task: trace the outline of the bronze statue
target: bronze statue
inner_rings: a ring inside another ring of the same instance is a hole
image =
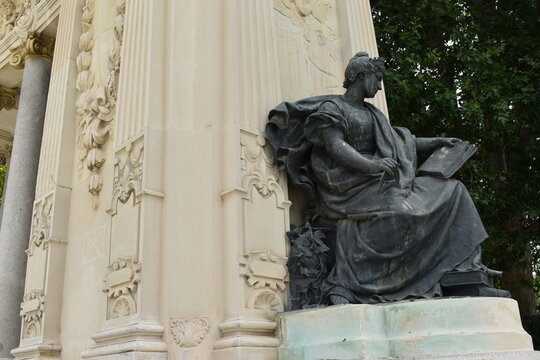
[[[309,220],[316,228],[318,223],[335,232],[335,244],[331,244],[333,257],[331,268],[317,272],[320,298],[301,301],[296,307],[324,304],[371,303],[452,295],[508,296],[506,291],[492,289],[492,278],[499,273],[487,268],[480,262],[480,245],[488,236],[465,185],[456,180],[417,174],[417,153],[430,153],[443,147],[448,149],[459,143],[459,138],[417,138],[405,128],[391,126],[381,111],[363,99],[374,97],[380,88],[385,69],[383,58],[370,58],[366,52],[359,52],[351,59],[345,71],[345,94],[314,97],[291,103],[282,103],[270,112],[266,133],[275,153],[277,167],[287,170],[290,180],[310,195],[314,205]],[[311,241],[312,251],[303,250],[294,243],[290,266],[298,268],[302,255],[315,256],[317,247],[324,256],[328,256],[326,245],[319,245],[324,236],[319,235],[318,243]],[[298,239],[301,232],[297,229],[293,239]],[[303,239],[304,249],[311,243]],[[300,292],[307,293],[307,287]]]

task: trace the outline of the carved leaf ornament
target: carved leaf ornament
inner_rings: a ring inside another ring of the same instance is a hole
[[[188,348],[195,347],[202,343],[209,331],[209,324],[207,319],[205,318],[175,319],[170,318],[169,321],[170,332],[175,342],[178,346]]]
[[[78,135],[78,144],[81,149],[80,164],[86,163],[86,167],[91,173],[88,185],[89,192],[93,195],[95,209],[98,205],[98,197],[103,186],[103,179],[101,173],[101,169],[106,159],[103,147],[111,135],[117,97],[118,80],[121,62],[121,51],[125,12],[126,0],[116,0],[116,12],[114,20],[114,35],[112,45],[107,58],[107,73],[103,84],[97,84],[95,75],[92,70],[93,50],[95,39],[93,20],[94,20],[95,0],[86,0],[83,7],[82,24],[83,32],[80,38],[79,45],[80,53],[77,58],[78,75],[76,85],[79,94],[76,104],[76,109],[79,130]]]

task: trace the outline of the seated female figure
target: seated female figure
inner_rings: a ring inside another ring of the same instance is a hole
[[[334,221],[336,225],[335,266],[323,283],[322,292],[326,302],[332,304],[395,301],[410,298],[427,298],[442,295],[440,281],[444,274],[458,270],[477,270],[489,272],[480,262],[480,244],[488,237],[466,187],[458,181],[427,176],[416,176],[417,153],[433,151],[442,146],[451,146],[460,140],[451,138],[417,138],[404,128],[391,127],[385,116],[376,108],[363,100],[374,96],[381,87],[384,70],[384,61],[361,52],[353,57],[346,68],[344,86],[347,90],[343,95],[325,96],[302,100],[296,103],[283,103],[271,112],[267,132],[270,142],[276,151],[277,165],[288,170],[290,179],[312,192],[316,205],[316,212],[320,217]]]

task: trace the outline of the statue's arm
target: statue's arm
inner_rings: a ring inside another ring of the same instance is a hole
[[[430,153],[443,146],[452,146],[461,140],[455,138],[448,138],[436,137],[432,138],[424,137],[417,137],[415,141],[416,145],[417,153]]]
[[[398,165],[396,161],[390,158],[371,160],[363,156],[344,140],[343,132],[338,129],[333,127],[329,127],[323,131],[322,138],[325,148],[329,155],[340,164],[345,167],[351,168],[365,174],[375,174],[383,172],[383,171],[393,175]]]

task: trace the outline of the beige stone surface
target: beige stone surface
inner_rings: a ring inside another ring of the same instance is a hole
[[[26,290],[36,290],[34,298],[22,301],[28,313],[44,298],[43,333],[26,341],[13,353],[20,359],[45,357],[46,352],[62,359],[277,359],[276,312],[286,309],[288,277],[286,267],[288,244],[284,233],[290,228],[290,205],[286,176],[276,170],[263,133],[267,112],[281,101],[323,93],[340,92],[341,75],[352,53],[366,49],[375,55],[376,49],[367,0],[328,0],[319,2],[270,0],[184,0],[18,0],[17,5],[32,2],[26,22],[11,32],[5,23],[0,34],[0,86],[17,87],[21,74],[9,66],[9,48],[30,30],[56,37],[50,95],[47,109],[34,208],[35,217],[51,220],[34,222],[33,235],[46,228],[49,238],[47,251],[29,245]],[[0,113],[0,124],[9,128],[10,117]],[[383,94],[375,100],[384,111],[386,105]]]

